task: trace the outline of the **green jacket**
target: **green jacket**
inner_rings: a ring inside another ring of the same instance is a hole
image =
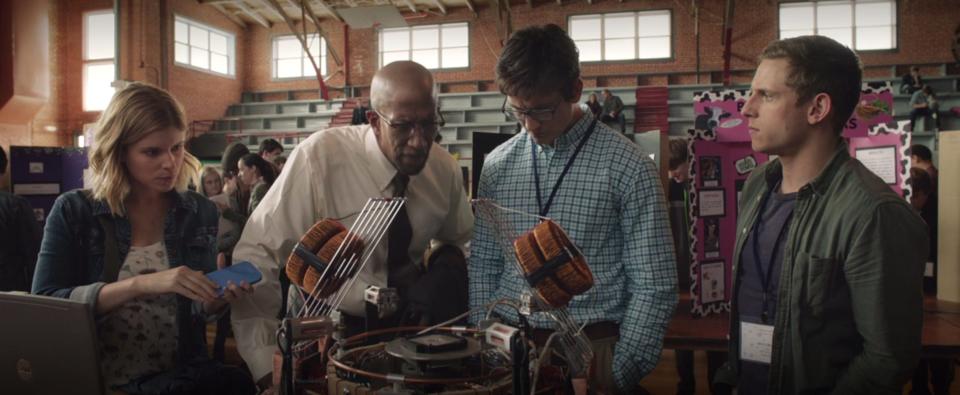
[[[858,161],[849,157],[846,144],[841,143],[821,174],[799,190],[793,217],[789,227],[780,277],[769,383],[769,394],[899,394],[916,366],[920,356],[922,313],[922,278],[928,247],[927,227],[907,203]],[[762,198],[782,177],[782,167],[778,159],[754,169],[744,187],[740,204],[734,259],[734,297],[731,319],[729,361],[717,375],[716,382],[736,385],[739,362],[739,328],[736,297],[738,290],[739,256],[759,212]]]

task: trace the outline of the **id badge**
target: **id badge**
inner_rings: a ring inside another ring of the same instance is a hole
[[[740,321],[741,332],[740,343],[740,359],[753,362],[767,364],[771,364],[772,347],[774,326]]]

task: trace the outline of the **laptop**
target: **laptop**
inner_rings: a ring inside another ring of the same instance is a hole
[[[17,293],[0,293],[0,368],[0,392],[8,394],[104,394],[100,370],[94,317],[89,305],[65,299]]]

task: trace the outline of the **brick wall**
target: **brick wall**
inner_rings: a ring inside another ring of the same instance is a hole
[[[227,106],[240,100],[241,92],[286,89],[316,89],[317,83],[313,78],[291,81],[274,81],[271,74],[272,37],[291,32],[285,23],[276,23],[269,29],[252,23],[242,28],[210,6],[191,0],[143,1],[121,0],[121,78],[145,81],[167,88],[183,103],[190,121],[223,117]],[[533,24],[554,23],[565,26],[570,15],[624,11],[668,9],[672,11],[673,57],[668,60],[589,63],[582,65],[586,87],[695,83],[697,45],[690,1],[659,0],[638,2],[607,0],[558,4],[537,0],[532,8],[523,1],[514,1],[509,14],[514,30]],[[82,18],[85,11],[111,8],[112,0],[50,1],[50,100],[30,124],[1,128],[0,139],[6,144],[69,145],[83,124],[94,122],[99,113],[82,112]],[[951,0],[899,1],[897,50],[860,53],[869,77],[885,77],[906,72],[906,67],[875,67],[881,65],[951,62],[950,44],[960,13]],[[411,24],[466,22],[470,24],[470,68],[435,72],[436,81],[445,82],[447,91],[497,90],[489,81],[494,78],[494,66],[502,45],[504,26],[494,5],[478,5],[476,16],[465,7],[450,8],[447,16],[428,14],[409,16]],[[173,64],[173,15],[179,15],[236,34],[236,76],[229,78],[183,67]],[[329,20],[322,23],[332,49],[346,61],[340,67],[328,55],[329,87],[368,86],[377,65],[377,35],[374,29],[344,29],[342,24]],[[753,69],[756,56],[768,42],[777,37],[778,3],[764,0],[741,0],[736,3],[731,69]],[[718,81],[723,49],[721,44],[723,1],[701,1],[699,43],[701,82]],[[733,74],[734,83],[747,83],[752,75],[747,71]],[[927,75],[941,73],[934,65],[923,69]],[[643,73],[679,73],[687,74],[660,74],[636,76]],[[306,92],[300,97],[316,97],[315,93]],[[164,46],[168,57],[164,63]]]
[[[239,101],[243,86],[246,31],[213,8],[190,0],[148,1],[128,1],[121,1],[121,52],[118,64],[121,79],[131,81],[143,81],[168,89],[184,106],[188,121],[221,118],[228,106]],[[51,145],[68,146],[73,144],[73,136],[81,131],[84,124],[96,122],[100,112],[86,112],[82,110],[83,85],[83,13],[91,11],[112,8],[112,0],[73,0],[69,1],[54,1],[50,9],[51,30],[50,34],[51,88],[50,99],[31,123],[32,136],[20,134],[6,140],[15,145]],[[175,65],[173,55],[173,15],[179,15],[236,35],[236,76],[228,77]],[[167,52],[167,62],[163,61],[163,47]],[[51,127],[56,128],[56,132],[45,131]]]
[[[673,39],[673,58],[666,60],[587,63],[582,66],[586,86],[616,86],[646,84],[690,84],[698,82],[695,74],[635,77],[640,73],[692,72],[696,70],[697,48],[692,10],[687,1],[655,0],[640,2],[620,2],[612,0],[600,0],[590,4],[578,1],[561,5],[551,2],[536,1],[531,9],[525,2],[514,1],[510,11],[514,30],[533,24],[555,23],[565,27],[569,16],[579,14],[668,9],[672,11]],[[951,62],[950,44],[953,32],[960,18],[960,10],[948,0],[900,1],[898,13],[898,50],[859,53],[866,66],[876,65]],[[502,44],[502,28],[495,6],[479,5],[477,16],[464,7],[450,9],[447,16],[428,15],[409,19],[410,25],[458,22],[470,23],[471,65],[467,70],[435,72],[435,79],[442,82],[492,80],[494,66]],[[731,70],[755,68],[755,59],[766,44],[778,37],[778,4],[765,0],[740,0],[735,8]],[[251,27],[248,44],[250,57],[246,62],[249,66],[245,90],[306,89],[317,87],[315,81],[276,82],[270,80],[270,34],[289,33],[285,25],[268,30],[260,27]],[[723,65],[722,26],[724,1],[701,1],[699,56],[702,82],[718,81],[720,73],[705,72],[722,70]],[[351,29],[349,33],[350,59],[351,67],[349,84],[356,86],[368,85],[377,64],[377,36],[373,29]],[[344,48],[342,29],[338,23],[328,22],[323,27],[330,35],[332,47],[342,52]],[[867,77],[890,77],[893,70],[887,67],[867,67]],[[477,90],[477,84],[471,82],[462,84],[449,84],[448,92]],[[738,72],[733,75],[734,83],[748,83],[752,72]],[[923,70],[927,74],[941,73],[934,65]],[[481,84],[481,90],[496,90],[491,84]],[[338,74],[330,83],[340,85]],[[905,66],[895,70],[899,74],[905,72]],[[337,70],[331,62],[329,70]]]
[[[170,12],[227,32],[235,35],[236,44],[235,77],[227,77],[180,66],[174,64],[172,31],[173,27],[172,14],[168,21],[169,31],[167,40],[169,55],[167,65],[169,72],[167,80],[169,90],[183,105],[186,111],[188,120],[207,120],[220,118],[224,115],[228,106],[240,100],[246,68],[244,63],[246,59],[246,31],[211,6],[199,4],[194,0],[169,0]]]

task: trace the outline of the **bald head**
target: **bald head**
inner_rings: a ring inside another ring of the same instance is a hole
[[[436,101],[432,74],[420,64],[410,61],[398,61],[389,64],[377,71],[371,84],[371,106],[379,111],[386,113],[398,108],[421,107],[427,105],[433,108]]]
[[[366,113],[381,150],[385,156],[396,168],[400,174],[411,175],[418,174],[424,167],[428,158],[433,141],[438,131],[438,119],[442,119],[437,112],[437,102],[431,73],[421,65],[408,61],[401,61],[388,64],[377,72],[371,84],[371,100],[372,110]]]

